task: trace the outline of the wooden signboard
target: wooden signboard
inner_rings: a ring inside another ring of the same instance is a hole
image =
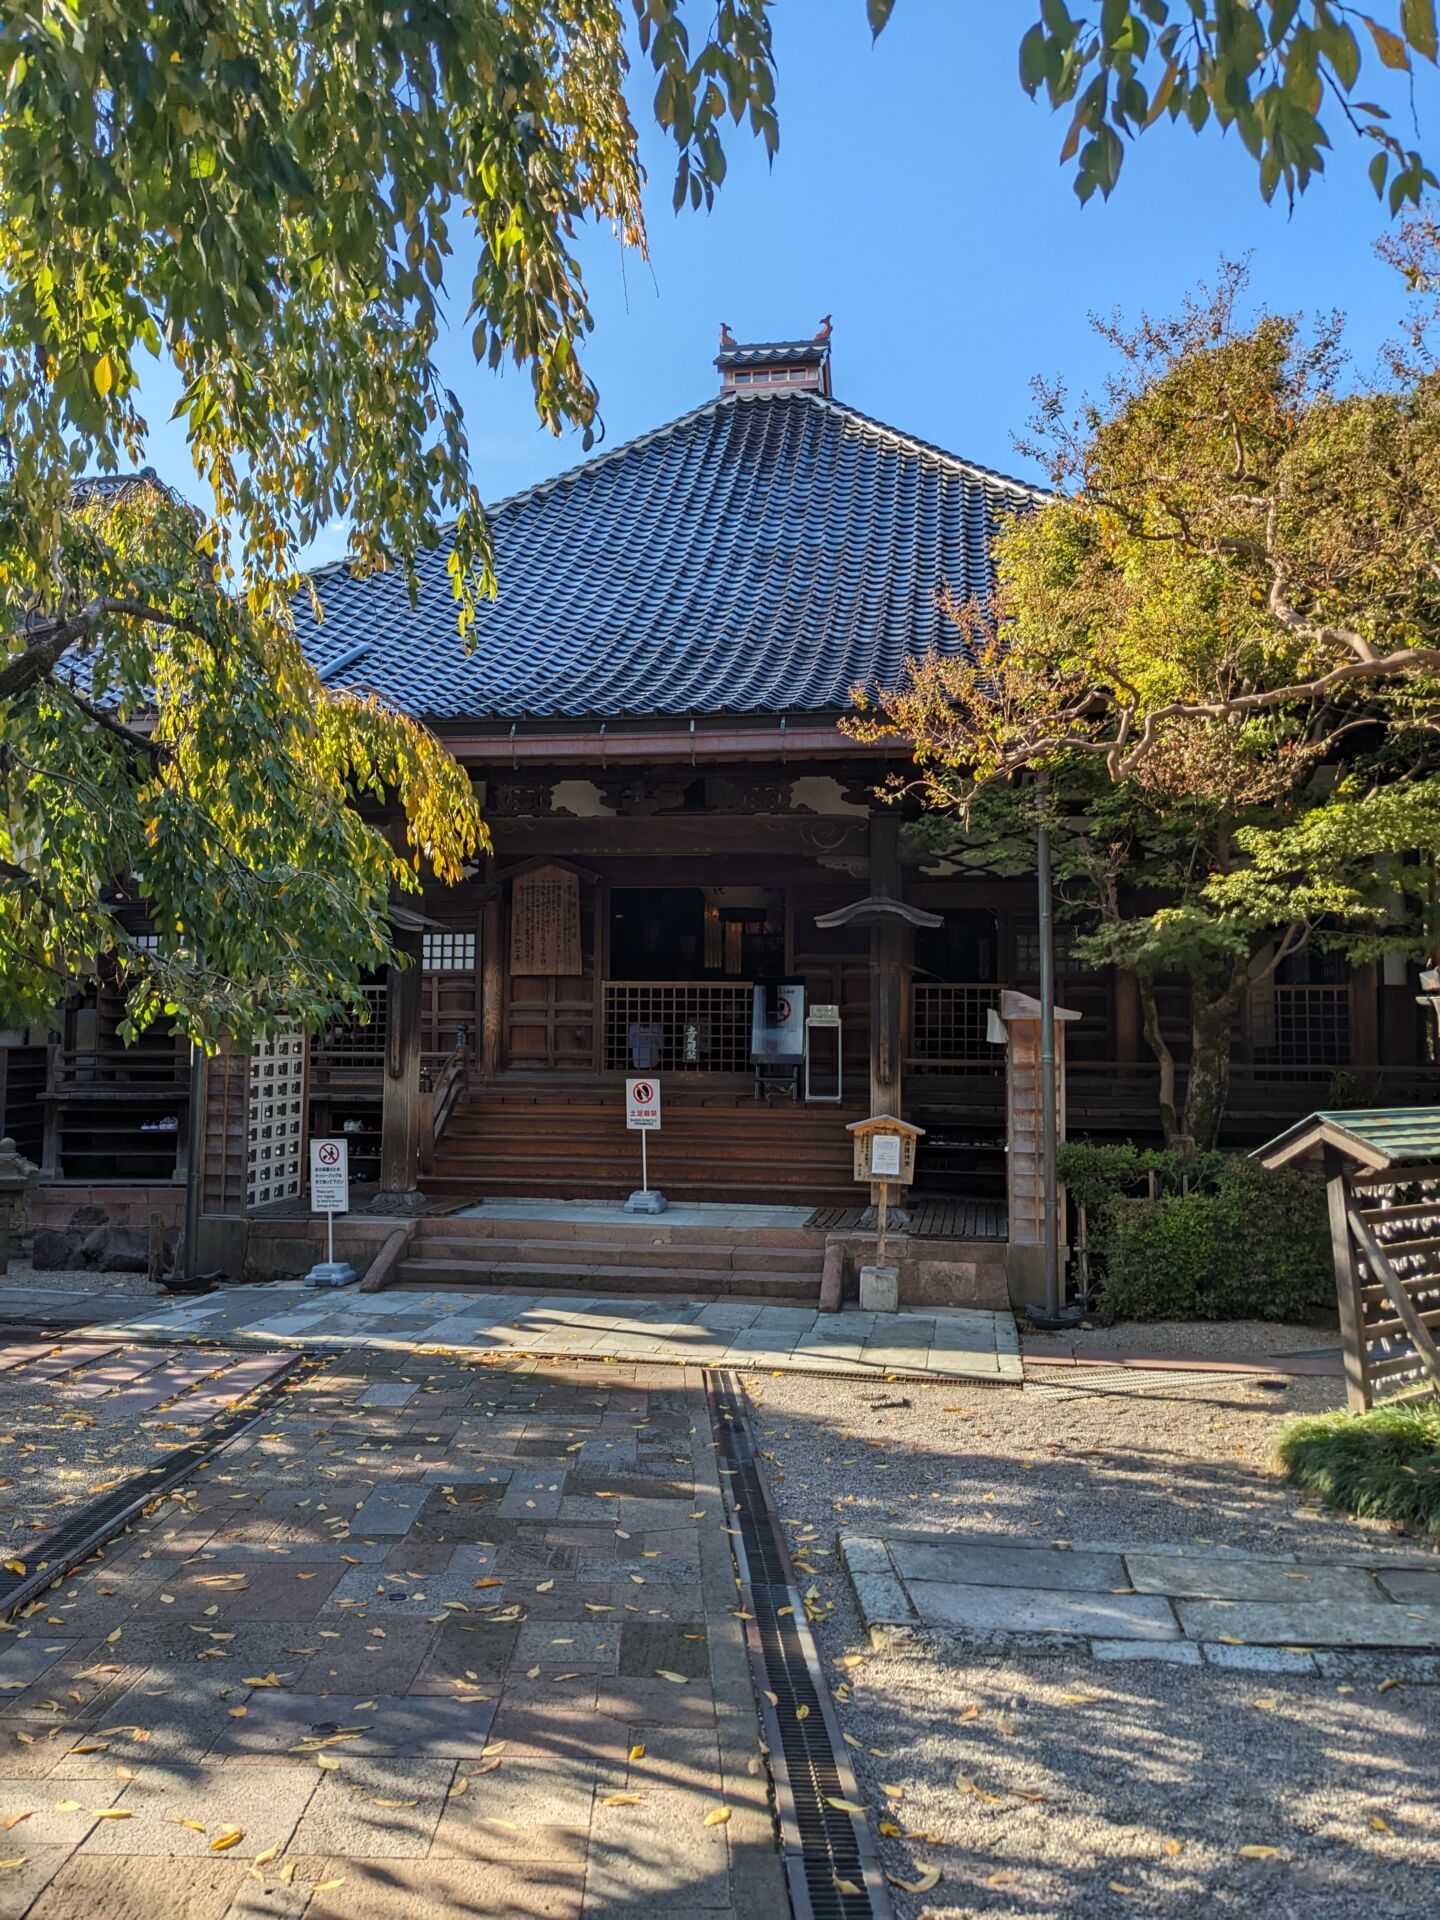
[[[579,875],[560,866],[544,865],[519,874],[513,884],[510,921],[510,971],[512,976],[579,977],[583,972]]]

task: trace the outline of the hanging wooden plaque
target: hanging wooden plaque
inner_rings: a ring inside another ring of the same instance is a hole
[[[510,933],[510,971],[513,976],[581,976],[584,972],[581,939],[579,876],[558,866],[543,866],[523,873],[513,881]]]

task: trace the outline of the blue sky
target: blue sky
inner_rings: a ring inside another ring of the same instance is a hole
[[[713,213],[670,213],[670,153],[659,137],[645,142],[650,171],[650,261],[622,253],[607,233],[589,233],[582,246],[598,328],[586,361],[601,390],[606,442],[613,445],[701,403],[718,385],[712,362],[722,318],[742,340],[807,336],[831,312],[836,396],[881,419],[997,469],[1034,477],[1012,442],[1028,416],[1030,378],[1063,371],[1076,391],[1098,388],[1110,358],[1087,324],[1092,310],[1168,310],[1226,255],[1251,254],[1255,298],[1280,310],[1348,313],[1356,365],[1367,370],[1401,310],[1399,279],[1372,252],[1387,219],[1363,175],[1368,150],[1337,130],[1330,174],[1289,211],[1261,203],[1253,164],[1235,139],[1157,128],[1133,150],[1111,202],[1080,206],[1057,156],[1065,125],[1020,90],[1015,53],[1035,0],[899,0],[890,28],[872,48],[861,0],[778,0],[774,10],[783,141],[773,168],[742,133],[732,138],[730,173]],[[535,424],[525,375],[477,369],[469,357],[463,286],[442,370],[465,404],[481,492],[492,501],[580,460],[577,439],[554,440]],[[147,384],[156,468],[193,498],[198,489],[180,433],[162,424],[169,397],[155,379]],[[1422,135],[1435,135],[1440,84],[1429,70],[1416,84]],[[644,125],[646,93],[637,69],[636,116]],[[313,557],[339,557],[339,531]]]

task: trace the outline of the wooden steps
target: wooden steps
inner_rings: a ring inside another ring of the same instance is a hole
[[[742,1296],[809,1304],[818,1300],[825,1247],[823,1236],[787,1229],[722,1229],[708,1226],[668,1227],[662,1216],[629,1222],[515,1220],[481,1215],[471,1218],[434,1217],[421,1221],[407,1257],[399,1264],[392,1284],[406,1288],[590,1292],[621,1295]]]
[[[624,1199],[639,1183],[640,1141],[625,1125],[623,1100],[580,1089],[545,1091],[526,1087],[513,1090],[477,1089],[454,1113],[437,1147],[433,1171],[421,1182],[426,1191],[445,1196]],[[667,1097],[662,1129],[648,1140],[650,1180],[673,1200],[811,1205],[853,1203],[852,1147],[845,1123],[862,1115],[860,1109],[758,1104],[745,1096]]]

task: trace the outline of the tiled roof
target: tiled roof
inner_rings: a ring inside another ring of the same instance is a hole
[[[458,637],[443,548],[421,559],[422,597],[412,609],[398,571],[356,580],[341,566],[316,574],[325,623],[316,628],[304,595],[295,608],[301,639],[316,666],[339,683],[370,689],[419,717],[499,720],[821,712],[847,707],[852,686],[894,683],[905,657],[961,644],[936,601],[942,588],[961,599],[990,585],[989,541],[999,515],[1038,502],[1038,490],[953,457],[814,392],[726,392],[674,422],[505,501],[491,510],[500,597],[479,610],[470,653]]]
[[[828,346],[818,339],[799,341],[749,344],[721,349],[714,363],[720,369],[751,367],[757,365],[785,365],[802,366],[819,365],[828,355]]]

